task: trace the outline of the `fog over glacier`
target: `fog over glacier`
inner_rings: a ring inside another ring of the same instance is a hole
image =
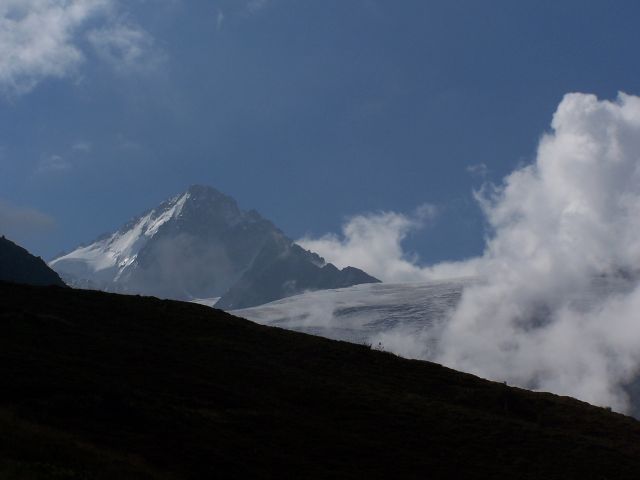
[[[368,341],[399,354],[438,361],[451,367],[524,387],[571,395],[592,403],[628,412],[630,406],[626,386],[636,378],[640,364],[640,288],[637,281],[640,262],[640,97],[620,93],[614,101],[599,100],[593,95],[574,93],[565,95],[554,114],[550,130],[541,137],[534,162],[512,172],[498,185],[486,184],[474,194],[484,213],[488,227],[486,244],[483,256],[465,261],[425,266],[402,251],[402,240],[411,230],[429,222],[438,211],[428,205],[409,215],[385,212],[356,216],[347,222],[341,235],[328,235],[318,238],[303,238],[298,242],[339,266],[352,264],[391,284],[357,287],[348,294],[332,293],[345,304],[326,308],[327,294],[318,293],[314,309],[308,295],[304,313],[287,314],[288,322],[297,317],[298,327],[334,329],[333,337]],[[388,310],[375,309],[393,292],[399,306],[403,300],[417,308],[405,323]],[[365,306],[373,323],[349,318],[349,302]],[[446,309],[426,300],[428,295],[446,296]],[[262,306],[263,321],[273,322],[279,315],[266,315]],[[453,277],[474,279],[451,282],[442,280]],[[396,282],[417,282],[401,288]],[[362,336],[354,336],[359,327]]]

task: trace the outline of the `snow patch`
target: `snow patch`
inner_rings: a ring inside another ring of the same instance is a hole
[[[141,249],[145,246],[149,239],[156,235],[160,228],[170,220],[179,216],[190,195],[188,192],[169,201],[167,208],[161,210],[155,209],[139,218],[129,230],[117,232],[111,236],[75,250],[50,262],[50,267],[62,274],[82,279],[87,279],[107,283],[117,280],[127,268],[134,264]]]

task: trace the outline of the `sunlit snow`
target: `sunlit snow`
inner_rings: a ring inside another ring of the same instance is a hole
[[[179,216],[184,205],[189,196],[188,192],[180,196],[177,196],[165,204],[162,209],[155,209],[134,220],[125,228],[106,238],[101,239],[87,246],[79,248],[50,262],[50,266],[64,276],[67,280],[75,278],[89,278],[93,281],[105,286],[118,279],[135,261],[139,252],[150,238],[154,236],[162,226],[172,218]]]

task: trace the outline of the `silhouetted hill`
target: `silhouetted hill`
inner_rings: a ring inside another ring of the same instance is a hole
[[[0,240],[0,281],[11,282],[44,286],[49,285],[66,286],[57,273],[50,269],[47,265],[41,258],[33,256],[25,249],[14,243],[1,235]]]
[[[0,384],[0,478],[279,478],[518,478],[581,478],[640,479],[640,422],[567,397],[526,391],[457,372],[432,363],[406,360],[361,346],[263,326],[197,304],[61,288],[0,284]]]

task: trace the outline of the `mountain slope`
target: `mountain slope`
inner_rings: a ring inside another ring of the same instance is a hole
[[[419,357],[422,352],[415,349],[416,343],[427,349],[427,333],[433,333],[432,338],[437,335],[437,326],[441,325],[458,303],[465,286],[474,283],[474,279],[467,278],[431,282],[362,284],[344,288],[304,293],[254,307],[230,311],[235,315],[266,325],[289,329],[333,339],[348,341],[355,343],[376,345],[384,339],[395,340],[410,338],[418,340],[414,342],[383,343],[382,347],[386,350],[410,358]]]
[[[177,299],[185,299],[221,297],[219,304],[225,308],[241,308],[256,305],[304,291],[378,281],[357,269],[338,270],[320,257],[297,246],[270,222],[254,211],[242,211],[233,199],[210,187],[192,186],[187,191],[168,200],[131,221],[115,233],[106,235],[89,244],[53,260],[50,265],[74,286],[117,292],[137,293]]]
[[[57,273],[50,269],[42,259],[31,255],[28,251],[2,236],[0,239],[0,281],[20,283],[35,285],[49,285],[66,286]]]
[[[288,329],[333,339],[368,345],[409,358],[433,361],[435,352],[442,352],[440,345],[442,329],[457,306],[465,288],[481,282],[481,278],[460,278],[438,281],[391,284],[387,283],[358,285],[345,288],[304,293],[250,308],[234,310],[230,313],[264,325]],[[587,311],[612,296],[625,294],[636,288],[640,280],[638,273],[621,273],[617,275],[594,277],[584,291],[569,298],[572,308],[578,311]],[[637,371],[628,383],[621,385],[629,399],[629,414],[640,420],[640,375]]]
[[[512,388],[426,362],[406,360],[360,346],[257,325],[206,306],[97,292],[0,284],[0,328],[0,379],[4,387],[0,405],[0,478],[399,478],[637,478],[640,473],[640,424],[632,419],[570,398]]]
[[[324,264],[321,258],[312,257],[308,251],[284,238],[274,238],[265,244],[249,269],[222,297],[215,306],[222,309],[228,310],[258,305],[306,291],[330,289],[368,283],[379,283],[379,281],[360,270],[349,266],[341,270],[331,264]]]

